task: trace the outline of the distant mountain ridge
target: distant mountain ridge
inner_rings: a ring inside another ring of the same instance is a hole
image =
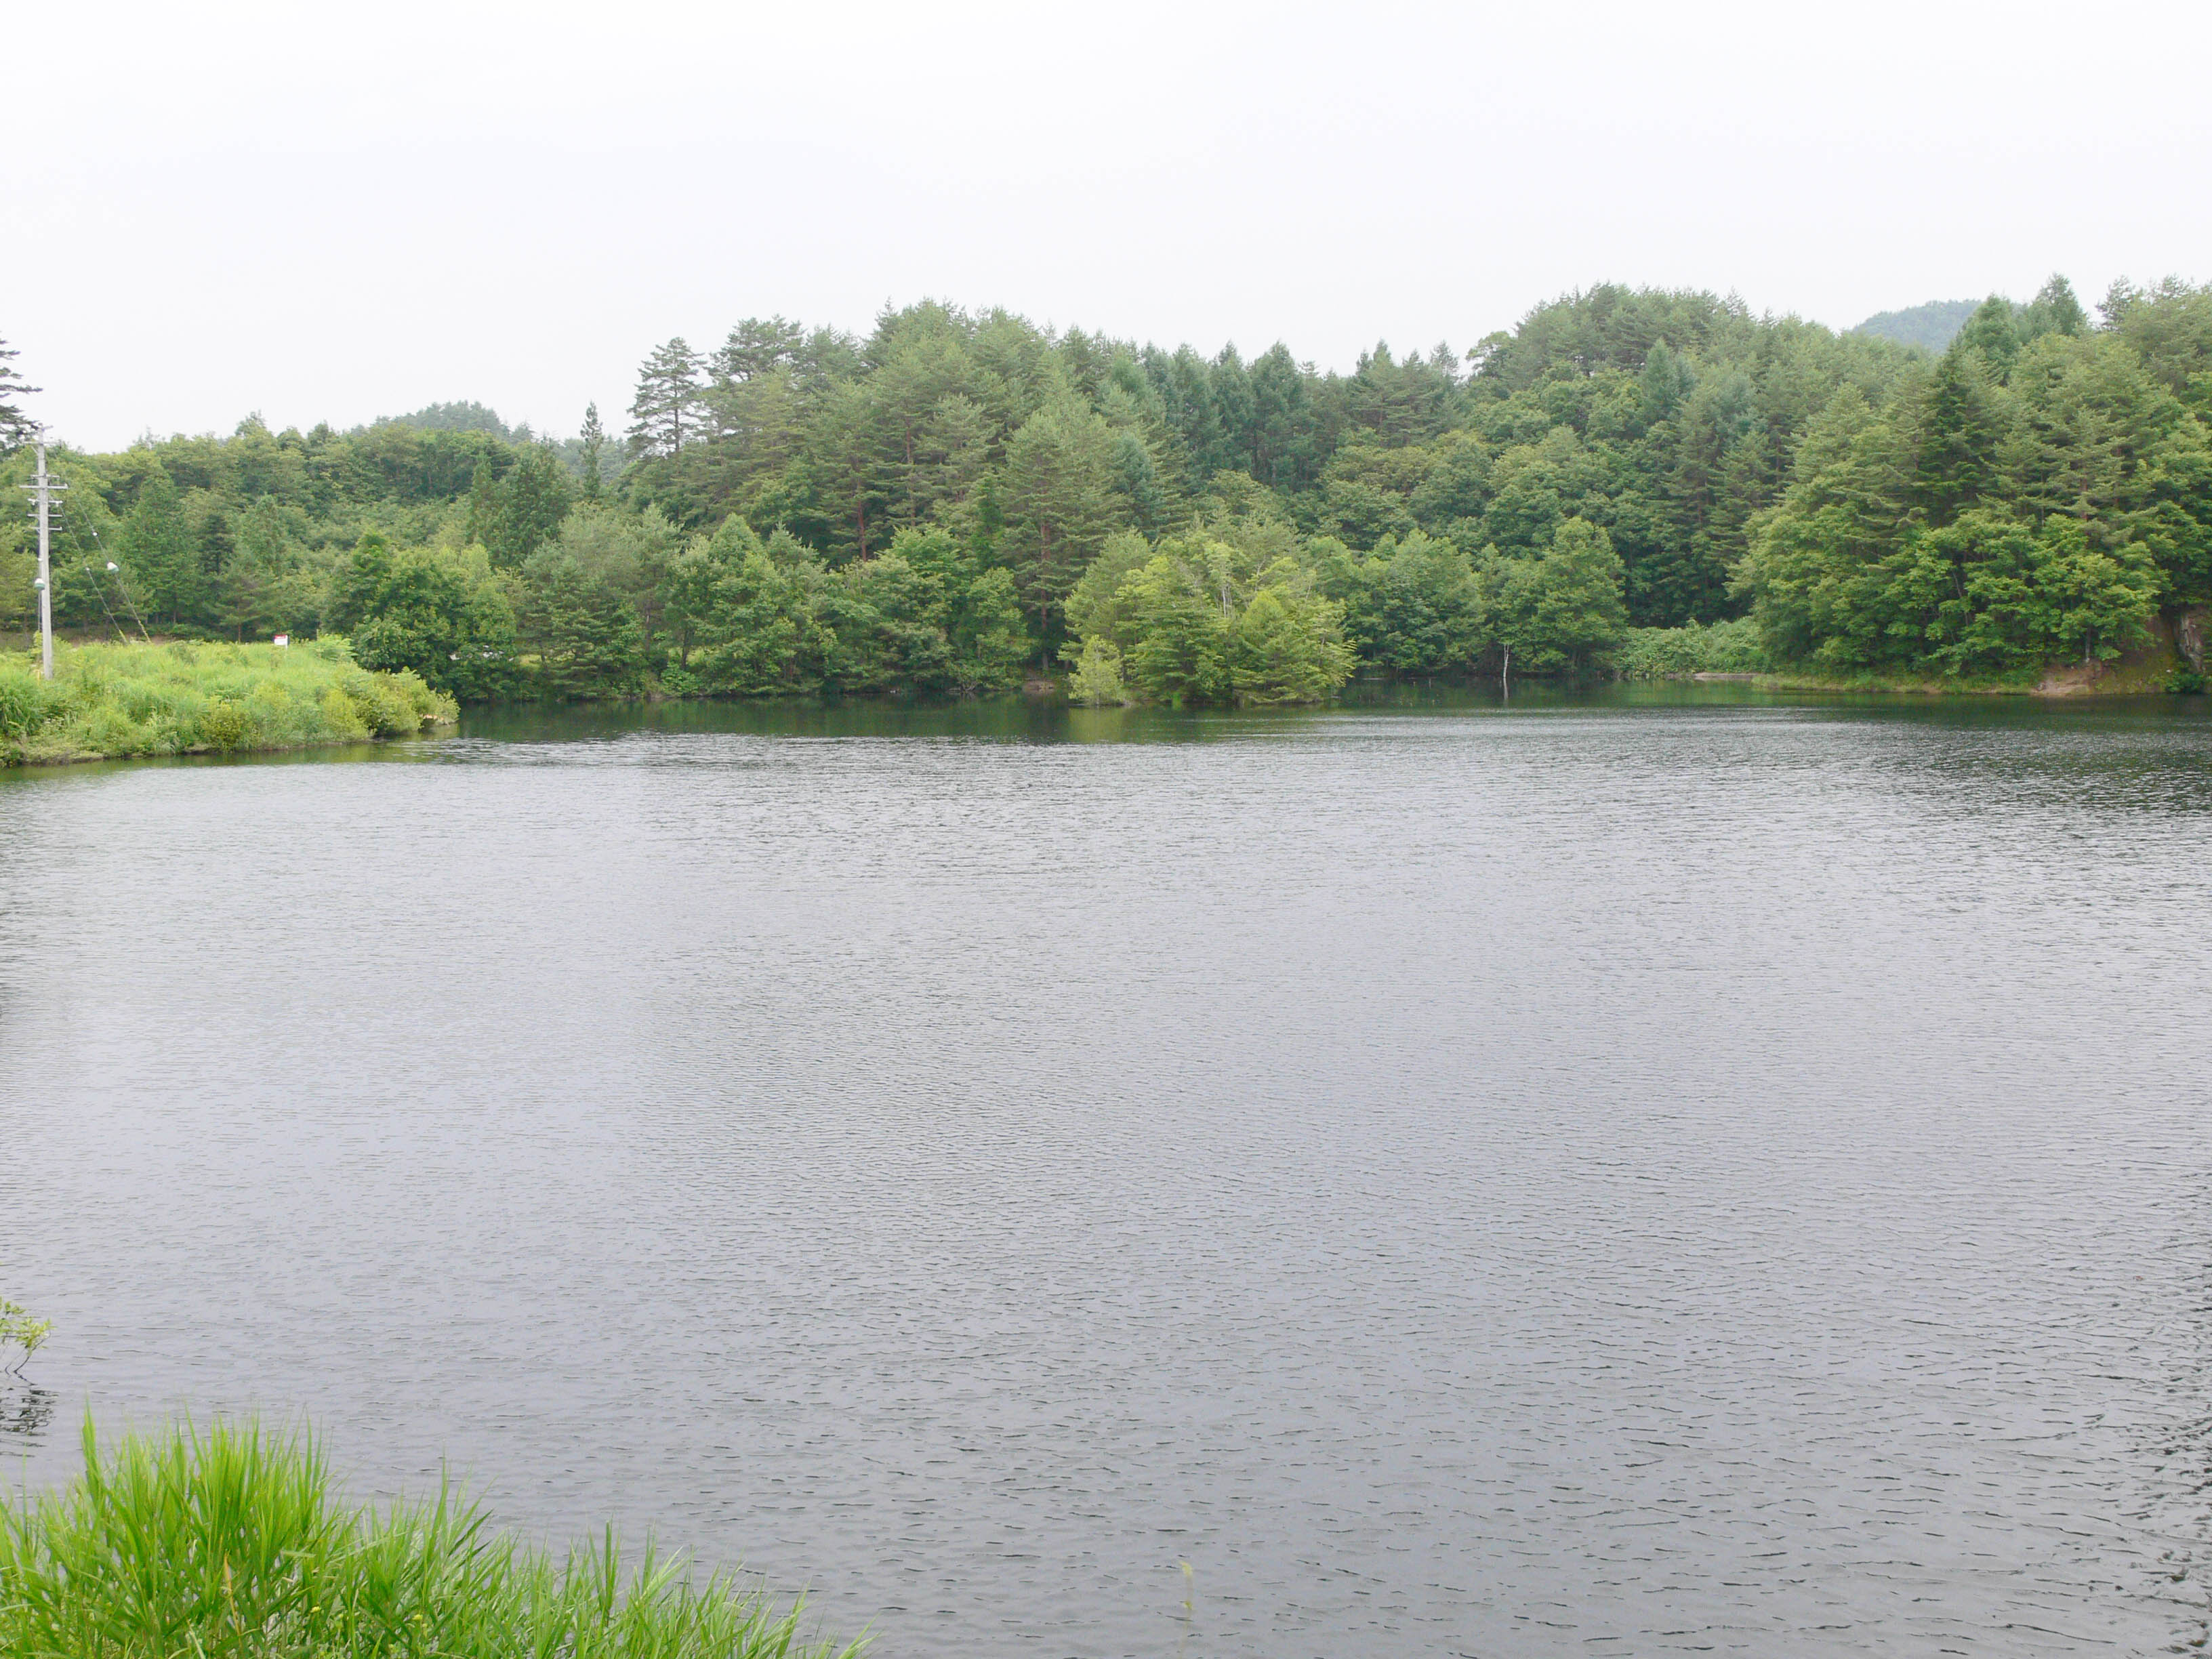
[[[471,400],[431,404],[413,413],[394,416],[380,416],[377,423],[400,424],[424,430],[487,433],[504,441],[528,441],[531,435],[527,425],[511,429],[500,418],[495,410]]]
[[[1855,334],[1882,337],[1936,353],[1944,351],[1976,309],[1979,301],[1970,300],[1936,301],[1899,310],[1882,312],[1867,319],[1849,331]]]

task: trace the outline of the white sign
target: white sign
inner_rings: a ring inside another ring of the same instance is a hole
[[[289,647],[289,635],[279,634],[273,636],[273,644],[277,647]]]

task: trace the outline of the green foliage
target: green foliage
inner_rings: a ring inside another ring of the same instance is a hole
[[[494,568],[507,569],[519,566],[559,532],[575,495],[550,447],[532,444],[521,448],[511,467],[496,477],[489,461],[480,464],[471,486],[467,527],[468,539],[483,547]]]
[[[1316,703],[1334,694],[1352,674],[1356,656],[1340,635],[1341,610],[1334,602],[1287,582],[1261,586],[1236,618],[1231,643],[1230,680],[1237,702],[1244,704]]]
[[[1015,432],[1009,444],[1003,498],[1006,526],[1002,545],[1017,574],[1024,605],[1036,616],[1039,633],[1049,635],[1055,611],[1115,526],[1115,439],[1103,418],[1073,396],[1061,396],[1033,416]]]
[[[13,743],[25,738],[66,711],[67,697],[60,684],[43,680],[28,653],[18,658],[0,657],[0,738]]]
[[[504,441],[512,441],[514,434],[494,410],[473,401],[433,403],[409,415],[389,418],[391,422],[428,431],[463,433],[472,432],[490,434]]]
[[[782,1609],[723,1575],[703,1581],[647,1547],[627,1572],[611,1530],[559,1561],[493,1531],[483,1509],[447,1488],[423,1501],[355,1508],[333,1492],[325,1456],[313,1439],[218,1420],[204,1435],[181,1426],[152,1437],[128,1436],[104,1453],[87,1420],[82,1475],[67,1489],[23,1499],[0,1492],[0,1650],[21,1659],[537,1659],[557,1654],[574,1659],[830,1659],[835,1646],[800,1638],[803,1601]]]
[[[1168,539],[1139,565],[1140,544],[1120,543],[1112,552],[1112,567],[1123,572],[1110,597],[1094,586],[1070,611],[1094,631],[1062,653],[1075,666],[1069,695],[1091,705],[1137,700],[1173,704],[1230,700],[1249,704],[1314,702],[1331,696],[1350,678],[1357,660],[1343,634],[1343,606],[1319,592],[1312,573],[1291,556],[1267,557],[1285,540],[1285,533],[1264,521]]]
[[[1229,647],[1235,614],[1229,603],[1207,591],[1207,570],[1163,552],[1125,580],[1116,595],[1121,647],[1129,683],[1147,700],[1176,705],[1219,699],[1230,690]]]
[[[1926,349],[1751,312],[1736,299],[1604,284],[1543,304],[1469,353],[1366,351],[1351,374],[1318,372],[1278,343],[1257,356],[1164,349],[931,302],[884,311],[867,336],[748,318],[712,353],[669,341],[641,369],[627,467],[605,472],[596,409],[579,440],[544,446],[475,405],[443,405],[361,430],[174,437],[108,457],[56,456],[75,488],[55,596],[65,628],[195,637],[346,632],[364,665],[407,668],[451,696],[755,695],[845,690],[940,696],[1016,684],[1026,661],[1082,664],[1094,638],[1115,647],[1125,692],[1160,701],[1304,695],[1334,675],[1333,626],[1366,671],[1391,675],[1602,672],[1633,629],[1707,630],[1752,611],[1767,659],[1782,667],[1873,663],[1961,674],[2041,649],[2098,656],[2139,632],[2143,607],[2212,602],[2212,288],[2116,285],[2094,327],[2063,278],[2054,277],[2024,307],[2001,296],[1958,308]],[[33,608],[22,526],[0,523],[0,623]],[[167,740],[126,710],[100,729],[113,744]],[[2026,527],[2027,553],[1985,533],[1988,514]],[[2076,554],[2045,540],[2053,519],[2081,527]],[[1291,640],[1313,647],[1314,676],[1292,670]]]
[[[820,624],[811,604],[822,580],[817,567],[800,568],[779,562],[741,521],[732,519],[712,538],[697,538],[672,570],[667,614],[680,622],[685,657],[695,665],[701,689],[716,694],[759,695],[814,689],[807,667],[820,659]]]
[[[27,443],[34,435],[34,423],[23,411],[16,399],[25,394],[35,392],[40,389],[26,384],[12,362],[20,353],[0,339],[0,450]]]
[[[1623,678],[1646,680],[1686,678],[1698,673],[1759,673],[1773,669],[1752,618],[1740,617],[1707,626],[1693,623],[1677,629],[1628,629],[1615,657],[1615,668]]]
[[[1068,683],[1068,694],[1071,701],[1092,708],[1129,702],[1119,647],[1109,639],[1094,635],[1084,640]]]
[[[1386,537],[1364,557],[1334,544],[1318,544],[1315,550],[1326,592],[1344,605],[1344,630],[1362,661],[1396,676],[1431,676],[1470,671],[1488,642],[1483,599],[1470,555],[1450,542],[1432,537],[1416,528],[1401,541]]]
[[[1482,573],[1492,630],[1502,650],[1526,672],[1564,672],[1578,678],[1607,667],[1627,629],[1620,561],[1604,530],[1578,517],[1561,524],[1541,557],[1531,559],[1492,555]]]
[[[742,695],[827,690],[943,696],[1000,690],[1017,683],[1031,647],[1010,572],[983,566],[971,550],[944,527],[902,529],[879,556],[830,568],[785,537],[763,543],[740,521],[732,520],[710,537],[697,538],[673,561],[660,590],[681,672],[703,692]]]
[[[21,1351],[14,1364],[4,1368],[11,1371],[20,1371],[23,1364],[41,1347],[52,1330],[52,1322],[33,1316],[25,1308],[4,1296],[0,1296],[0,1358],[11,1346]]]
[[[456,719],[456,705],[410,672],[372,672],[355,663],[343,640],[330,639],[295,647],[178,642],[165,646],[64,645],[57,649],[56,679],[50,684],[37,679],[31,654],[0,655],[0,764],[212,751],[270,750],[416,733]]]
[[[394,552],[374,535],[364,538],[336,575],[329,615],[332,625],[350,631],[355,658],[368,669],[413,672],[436,690],[459,700],[482,701],[511,692],[518,685],[516,624],[512,605],[481,550],[407,549]]]
[[[626,697],[641,690],[645,665],[644,638],[633,605],[604,574],[587,566],[571,551],[556,544],[534,556],[523,569],[527,586],[522,623],[527,645],[536,653],[535,688],[544,695],[563,700]]]
[[[1847,387],[1809,428],[1784,498],[1761,520],[1734,578],[1773,661],[1832,672],[2023,676],[2058,655],[2106,659],[2144,640],[2160,605],[2200,604],[2212,595],[2212,434],[2176,386],[2193,384],[2172,365],[2186,356],[2197,291],[2171,285],[2153,295],[2125,291],[2106,306],[2125,325],[2088,333],[2069,290],[2057,278],[2015,319],[1985,306],[1944,358],[1881,408]]]

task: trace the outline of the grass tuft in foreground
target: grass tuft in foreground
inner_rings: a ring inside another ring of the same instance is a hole
[[[325,1458],[310,1437],[219,1421],[204,1436],[187,1427],[124,1439],[103,1454],[88,1421],[83,1477],[66,1490],[26,1499],[0,1496],[0,1652],[17,1659],[831,1659],[832,1645],[800,1639],[802,1601],[781,1609],[720,1575],[699,1583],[682,1565],[647,1551],[625,1571],[612,1533],[559,1562],[489,1529],[483,1510],[447,1489],[432,1500],[381,1508],[348,1506],[333,1495]]]
[[[178,641],[157,645],[95,644],[58,648],[54,681],[40,680],[31,653],[0,653],[0,765],[183,753],[281,750],[415,733],[458,718],[453,701],[433,691],[412,672],[371,672],[355,664],[343,639],[326,639],[293,647]]]

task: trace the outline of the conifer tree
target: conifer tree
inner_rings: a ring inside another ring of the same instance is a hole
[[[630,410],[634,421],[628,435],[634,457],[677,457],[682,453],[687,437],[696,436],[702,359],[680,336],[655,349],[641,368],[636,392]]]
[[[23,413],[16,401],[21,396],[38,392],[41,388],[26,384],[11,361],[20,355],[18,350],[7,345],[4,338],[0,338],[0,451],[11,448],[30,441],[35,432],[36,423]]]
[[[2054,273],[2018,319],[2021,336],[2025,343],[2051,333],[2075,338],[2088,331],[2087,315],[2064,276]]]
[[[793,365],[806,342],[803,328],[778,315],[766,319],[750,317],[731,330],[724,345],[715,352],[711,370],[718,383],[738,384]]]
[[[489,549],[498,535],[499,506],[496,474],[490,459],[480,458],[472,471],[465,533],[468,541]]]
[[[1069,394],[1043,407],[1016,432],[1008,447],[1005,487],[1006,552],[1010,554],[1024,601],[1036,617],[1041,639],[1049,652],[1052,622],[1061,603],[1115,523],[1114,434],[1103,420],[1079,399]]]
[[[600,497],[603,482],[601,470],[605,435],[595,402],[588,403],[580,433],[582,451],[583,473],[580,492],[582,500],[596,502]]]
[[[1997,454],[2004,428],[1980,351],[1962,334],[1936,366],[1922,403],[1915,499],[1931,526],[1945,526],[1979,501],[1997,479]]]
[[[2001,295],[1991,295],[1974,313],[1949,348],[1951,354],[1971,350],[1980,354],[1990,378],[2001,384],[2008,380],[2021,344],[2021,334],[2014,319],[2011,303]]]

